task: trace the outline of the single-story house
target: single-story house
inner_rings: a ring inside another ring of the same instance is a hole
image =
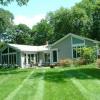
[[[17,65],[23,67],[21,68],[29,67],[35,65],[42,66],[40,65],[50,64],[54,64],[59,62],[60,60],[69,58],[71,59],[79,57],[79,55],[76,48],[80,48],[86,46],[92,47],[96,47],[97,49],[97,55],[99,55],[98,50],[98,49],[100,42],[98,41],[83,37],[70,33],[69,34],[52,44],[49,45],[49,44],[44,45],[40,46],[21,45],[17,44],[7,44],[5,47],[1,48],[0,53],[0,64],[5,65]]]

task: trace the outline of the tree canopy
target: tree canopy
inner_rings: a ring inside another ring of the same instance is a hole
[[[26,5],[27,4],[29,0],[0,0],[0,4],[3,5],[7,6],[9,4],[12,2],[16,1],[19,6]]]
[[[70,9],[65,8],[61,7],[61,8],[55,11],[51,12],[48,13],[46,18],[45,21],[46,19],[48,23],[52,28],[52,32],[53,30],[52,34],[50,41],[50,43],[52,43],[56,41],[69,33],[72,33],[85,36],[85,37],[89,37],[97,40],[100,40],[100,33],[99,35],[100,31],[100,1],[98,0],[83,0],[79,3],[78,3]],[[41,38],[44,40],[45,40],[46,36],[45,38]],[[35,27],[34,25],[33,27]],[[38,27],[38,24],[37,25]]]
[[[48,20],[41,20],[39,23],[32,28],[32,35],[34,39],[33,42],[35,45],[39,45],[44,44],[47,42],[45,41],[49,41],[51,36],[52,36],[53,32],[51,25],[46,21]]]
[[[53,43],[56,41],[69,33],[73,33],[78,35],[82,35],[86,37],[89,37],[93,39],[100,40],[100,0],[82,0],[82,1],[78,3],[70,9],[61,7],[61,8],[55,11],[49,12],[48,13],[45,19],[43,19],[38,23],[31,28],[33,29],[30,29],[27,25],[21,24],[17,25],[13,25],[13,15],[8,11],[6,11],[2,9],[0,9],[0,34],[5,33],[5,31],[8,35],[7,38],[9,35],[13,43],[26,44],[28,44],[41,45],[46,43],[46,41],[49,41],[49,43]],[[24,1],[25,4],[26,2],[27,4],[28,0],[24,0]],[[23,1],[23,0],[17,0],[17,2],[19,2]],[[12,25],[14,27],[10,28],[8,27]],[[9,1],[8,3],[12,1],[13,0],[7,0]],[[10,34],[10,35],[8,34],[9,32]]]
[[[14,31],[13,35],[12,42],[19,44],[33,44],[31,43],[32,41],[31,34],[31,30],[27,25],[23,24],[18,24],[20,25],[15,25],[14,27]]]
[[[9,29],[11,29],[11,28],[13,25],[13,21],[14,17],[12,13],[7,10],[5,10],[1,8],[0,9],[0,41],[2,37],[3,38],[7,37],[7,34],[6,34]]]

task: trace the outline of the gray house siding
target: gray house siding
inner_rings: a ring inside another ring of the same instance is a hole
[[[19,66],[21,66],[21,53],[19,52],[16,53],[16,59],[18,67]]]
[[[71,36],[69,36],[69,37],[65,39],[59,43],[54,45],[51,49],[58,49],[58,61],[60,61],[62,59],[72,58],[72,51],[71,40]]]
[[[67,59],[68,58],[72,59],[73,57],[73,46],[84,46],[85,45],[91,47],[91,46],[95,46],[97,45],[93,42],[95,41],[88,40],[83,38],[83,39],[75,37],[71,35],[72,36],[69,36],[60,42],[52,46],[51,50],[56,49],[58,49],[58,62],[62,59]],[[51,57],[52,59],[52,54]]]

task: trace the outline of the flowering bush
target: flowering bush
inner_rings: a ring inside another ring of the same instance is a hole
[[[74,59],[73,64],[74,66],[85,65],[86,65],[87,61],[86,60],[82,58],[79,58],[75,60]]]
[[[71,66],[72,62],[72,60],[70,59],[63,59],[59,61],[59,65],[64,67],[68,67]]]
[[[79,48],[80,55],[82,59],[84,59],[88,65],[88,63],[91,63],[94,62],[96,60],[96,49],[91,47],[83,47],[83,48]],[[80,50],[81,49],[81,50]],[[81,51],[81,52],[80,51]]]

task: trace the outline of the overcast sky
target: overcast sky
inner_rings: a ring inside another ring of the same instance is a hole
[[[5,8],[3,9],[9,10],[12,14],[13,12],[14,18],[15,16],[14,22],[15,24],[19,24],[22,23],[28,25],[30,28],[38,22],[43,18],[45,18],[46,14],[51,11],[54,11],[60,8],[61,7],[69,8],[75,5],[75,3],[77,3],[81,1],[82,0],[29,0],[28,4],[24,6],[21,7],[16,4],[17,3],[12,3],[6,7],[0,5],[0,7]]]

